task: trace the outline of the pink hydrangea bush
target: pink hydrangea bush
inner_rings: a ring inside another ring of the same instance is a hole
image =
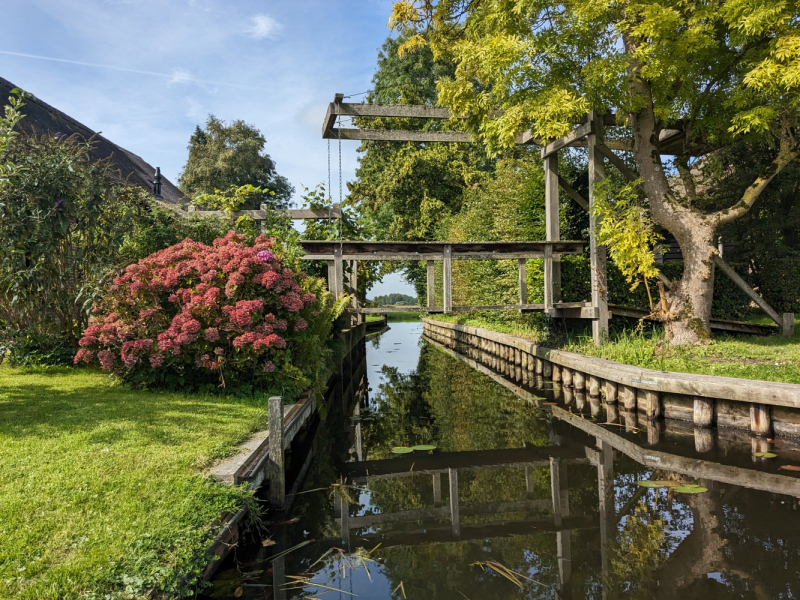
[[[74,359],[75,363],[97,363],[127,380],[142,385],[199,389],[215,386],[239,389],[299,388],[312,382],[321,363],[329,326],[308,327],[311,323],[330,318],[320,282],[291,267],[276,247],[275,240],[259,236],[252,245],[246,245],[244,236],[231,232],[209,246],[189,239],[158,252],[128,267],[123,275],[117,277],[101,304],[94,308],[94,317],[79,343],[80,349]]]

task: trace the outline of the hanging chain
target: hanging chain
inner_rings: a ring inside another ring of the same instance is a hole
[[[327,188],[329,203],[332,199],[331,194],[331,156],[330,141],[329,137],[327,141],[328,143],[328,154],[327,158],[328,162],[328,188]]]
[[[339,200],[340,210],[342,210],[342,162],[341,139],[341,125],[337,129],[338,140],[339,166]],[[339,239],[342,240],[343,228],[343,213],[339,220]]]

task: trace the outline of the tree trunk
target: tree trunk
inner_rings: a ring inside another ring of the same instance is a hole
[[[710,322],[714,283],[714,268],[712,260],[717,251],[713,244],[713,229],[699,213],[683,219],[678,227],[669,227],[682,232],[680,238],[676,235],[683,254],[684,262],[684,270],[682,278],[665,294],[667,302],[667,313],[662,315],[667,340],[674,345],[694,345],[708,342],[710,335]]]

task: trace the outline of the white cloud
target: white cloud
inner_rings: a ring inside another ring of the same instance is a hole
[[[188,83],[194,80],[189,72],[183,69],[175,68],[169,81],[169,85],[175,84],[179,84]]]
[[[246,34],[256,39],[261,39],[274,38],[277,33],[283,28],[275,19],[267,15],[259,14],[251,18],[252,25],[244,30]]]

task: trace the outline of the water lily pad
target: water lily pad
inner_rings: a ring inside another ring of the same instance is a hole
[[[656,488],[675,487],[681,484],[670,481],[664,480],[645,480],[637,482],[639,486],[650,488]]]
[[[409,447],[393,447],[391,452],[398,454],[405,454],[413,452],[413,449]]]
[[[707,492],[708,490],[707,488],[694,484],[686,484],[672,488],[675,492],[691,494],[695,494]]]
[[[757,452],[753,454],[753,455],[757,457],[766,458],[774,458],[778,456],[774,453],[770,452]]]
[[[437,446],[433,445],[417,445],[412,447],[412,450],[417,451],[428,451],[433,450],[437,448]]]

